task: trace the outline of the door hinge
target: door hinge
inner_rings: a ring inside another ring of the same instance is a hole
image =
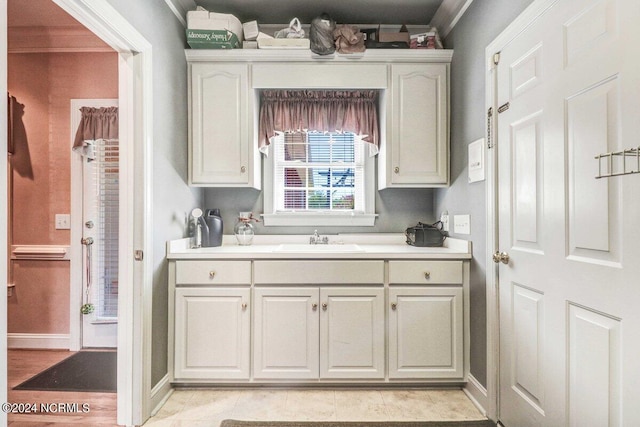
[[[506,103],[500,106],[497,111],[498,111],[498,114],[502,113],[506,111],[510,108],[510,104],[511,103],[507,102]]]
[[[487,148],[490,149],[494,146],[492,138],[492,125],[493,107],[490,107],[487,112]]]
[[[500,60],[500,52],[498,52],[493,55],[493,61],[495,65],[498,65]]]
[[[142,261],[144,256],[144,254],[142,250],[135,250],[134,253],[134,259],[137,261]]]

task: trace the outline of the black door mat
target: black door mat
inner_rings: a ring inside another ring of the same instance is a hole
[[[18,385],[12,389],[17,390],[65,391],[81,392],[116,392],[117,355],[116,351],[81,351],[67,358]]]

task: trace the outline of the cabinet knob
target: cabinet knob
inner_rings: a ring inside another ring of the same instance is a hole
[[[312,305],[312,309],[313,311],[317,311],[318,305],[317,303],[313,303]]]
[[[430,279],[430,272],[428,271],[427,270],[424,274],[425,279],[428,280]]]
[[[246,172],[246,168],[245,166],[241,166],[240,171],[241,169],[241,173],[245,173]]]
[[[392,303],[391,305],[391,309],[394,310],[398,309],[397,308],[397,303]]]
[[[215,277],[215,271],[210,271],[209,274],[209,278],[212,279]]]
[[[322,306],[322,310],[325,311],[326,311],[328,307],[327,303],[323,303]]]
[[[247,303],[242,303],[241,307],[243,311],[247,309],[248,306]]]
[[[394,173],[398,174],[400,170],[400,169],[399,167],[395,167],[394,169]]]

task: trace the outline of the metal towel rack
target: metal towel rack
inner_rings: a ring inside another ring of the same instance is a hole
[[[595,156],[595,159],[598,160],[598,174],[595,178],[597,179],[640,173],[640,145],[639,147],[631,148],[620,151],[611,152]],[[605,158],[606,172],[603,173],[603,169],[602,162]],[[620,162],[622,166],[620,170]],[[628,161],[630,157],[631,161]]]

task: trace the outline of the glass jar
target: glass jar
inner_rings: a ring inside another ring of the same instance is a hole
[[[239,245],[243,246],[247,246],[252,244],[253,238],[255,234],[253,225],[251,223],[253,219],[252,212],[240,212],[237,223],[235,225],[234,229],[234,233]]]

